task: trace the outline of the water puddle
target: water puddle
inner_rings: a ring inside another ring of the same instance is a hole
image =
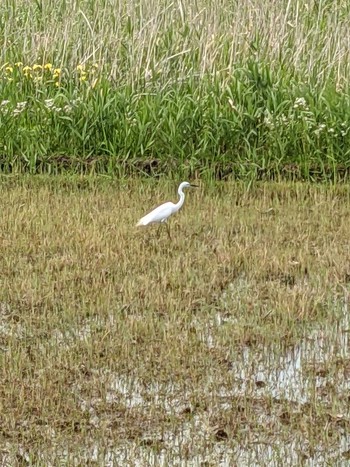
[[[350,417],[348,404],[344,404],[341,413],[333,412],[332,397],[348,399],[350,387],[350,344],[349,337],[350,323],[347,300],[345,301],[340,318],[333,328],[320,327],[312,331],[296,345],[288,348],[256,348],[245,346],[236,360],[231,362],[229,370],[233,383],[230,388],[218,386],[217,394],[211,394],[214,406],[202,411],[196,411],[191,405],[191,394],[174,383],[155,382],[145,385],[135,377],[107,374],[110,384],[107,396],[107,403],[123,402],[128,410],[161,411],[170,416],[180,417],[174,427],[160,428],[151,424],[143,433],[141,441],[125,440],[124,444],[111,449],[103,457],[104,465],[196,466],[209,465],[223,466],[293,465],[317,466],[326,464],[347,465],[350,452],[350,438],[349,431]],[[255,421],[262,426],[271,425],[274,433],[244,426],[244,415],[236,438],[219,424],[213,424],[214,412],[232,414],[232,401],[249,399],[256,413]],[[327,406],[326,418],[321,418],[320,430],[326,430],[328,426],[337,427],[337,433],[333,441],[324,446],[321,441],[317,446],[311,446],[303,430],[303,412],[311,409],[317,401]],[[215,326],[221,326],[226,320],[219,314],[209,325],[210,332],[206,334],[208,349],[215,347]],[[300,420],[301,430],[289,430],[289,416]],[[96,445],[91,458],[101,463],[101,451]],[[286,406],[293,408],[294,412],[284,412]],[[183,413],[188,413],[189,417],[183,417]],[[265,401],[273,401],[270,406]]]
[[[107,369],[103,372],[96,370],[98,377],[108,383],[104,401],[96,397],[88,401],[79,394],[80,388],[74,388],[81,409],[89,416],[91,426],[98,430],[104,422],[96,408],[103,402],[111,407],[122,406],[127,417],[134,416],[133,424],[137,434],[134,439],[126,435],[107,448],[96,444],[72,454],[63,449],[60,458],[76,466],[82,459],[102,465],[163,466],[228,466],[295,465],[316,466],[328,464],[340,466],[349,466],[350,450],[350,415],[349,407],[350,383],[350,321],[347,296],[338,320],[333,327],[317,326],[295,346],[243,346],[226,369],[225,382],[230,381],[230,385],[220,385],[220,380],[211,385],[209,374],[207,389],[203,387],[203,398],[212,402],[206,407],[194,407],[191,391],[174,382],[155,381],[146,384],[134,374],[115,374]],[[204,326],[201,336],[209,351],[216,348],[217,330],[227,322],[227,315],[218,313],[210,322],[198,322],[194,324]],[[317,424],[323,436],[318,443],[313,443],[307,436],[311,419]],[[56,341],[68,343],[78,335],[74,334],[68,337],[60,334],[53,336]],[[91,334],[88,323],[79,335],[82,340]],[[157,417],[160,413],[164,423],[157,423]],[[7,333],[7,328],[3,325],[0,332]],[[311,412],[313,419],[304,415]],[[325,435],[328,429],[332,435]],[[323,412],[318,414],[319,406]]]

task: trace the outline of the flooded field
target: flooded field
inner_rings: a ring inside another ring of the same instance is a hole
[[[202,185],[198,191],[189,193],[183,209],[170,222],[172,241],[164,228],[158,233],[156,228],[135,229],[136,220],[159,202],[176,198],[176,184],[135,182],[126,184],[98,179],[5,179],[2,184],[0,231],[0,345],[1,365],[0,400],[1,406],[0,465],[213,466],[348,465],[350,457],[350,345],[349,296],[350,268],[350,197],[347,187],[273,184],[249,187],[233,184]]]

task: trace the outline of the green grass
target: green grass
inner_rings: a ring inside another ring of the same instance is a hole
[[[77,173],[117,173],[120,177],[143,174],[181,176],[199,175],[208,178],[343,180],[348,178],[349,162],[349,50],[347,45],[349,8],[345,1],[309,3],[261,1],[245,4],[225,0],[213,3],[208,0],[192,3],[115,3],[106,1],[54,2],[49,0],[16,2],[8,0],[0,6],[0,35],[2,43],[0,58],[0,89],[3,102],[0,107],[0,167],[3,172],[55,173],[65,171]],[[52,70],[27,70],[25,66],[52,64]]]
[[[346,186],[331,187],[305,184],[213,184],[188,193],[183,209],[169,222],[173,238],[170,242],[165,229],[157,236],[157,226],[137,230],[134,223],[157,203],[175,197],[173,184],[111,181],[107,178],[10,176],[1,178],[0,261],[0,401],[1,407],[0,464],[56,465],[159,465],[163,457],[167,465],[207,462],[247,465],[279,465],[281,458],[336,463],[347,457],[347,435],[350,421],[347,388],[350,360],[347,342],[348,322],[350,198]]]

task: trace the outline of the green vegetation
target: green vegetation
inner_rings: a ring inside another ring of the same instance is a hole
[[[111,182],[107,178],[7,177],[1,179],[0,216],[0,267],[0,423],[0,465],[199,465],[205,461],[218,466],[223,458],[226,465],[281,465],[281,458],[295,464],[338,465],[349,456],[348,439],[350,421],[347,383],[350,369],[348,338],[349,322],[348,311],[350,200],[347,188],[341,185],[328,189],[315,185],[253,185],[248,192],[243,185],[224,183],[190,193],[182,210],[170,222],[173,240],[170,244],[165,229],[157,237],[157,226],[143,229],[131,228],[147,208],[175,195],[173,186],[158,183],[142,184]]]
[[[251,2],[201,0],[197,2],[123,2],[76,0],[59,2],[51,0],[4,0],[0,6],[0,165],[3,172],[19,171],[56,173],[61,171],[94,173],[145,174],[201,175],[210,178],[240,177],[339,180],[347,178],[350,165],[349,31],[350,9],[348,1],[282,2],[255,0]]]

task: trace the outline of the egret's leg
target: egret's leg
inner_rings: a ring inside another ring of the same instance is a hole
[[[165,221],[166,226],[169,239],[172,240],[171,237],[170,232],[170,228],[168,223],[166,222]]]
[[[160,233],[162,229],[162,224],[164,224],[164,221],[161,221],[158,226],[157,232],[157,236],[158,238],[160,237]]]

